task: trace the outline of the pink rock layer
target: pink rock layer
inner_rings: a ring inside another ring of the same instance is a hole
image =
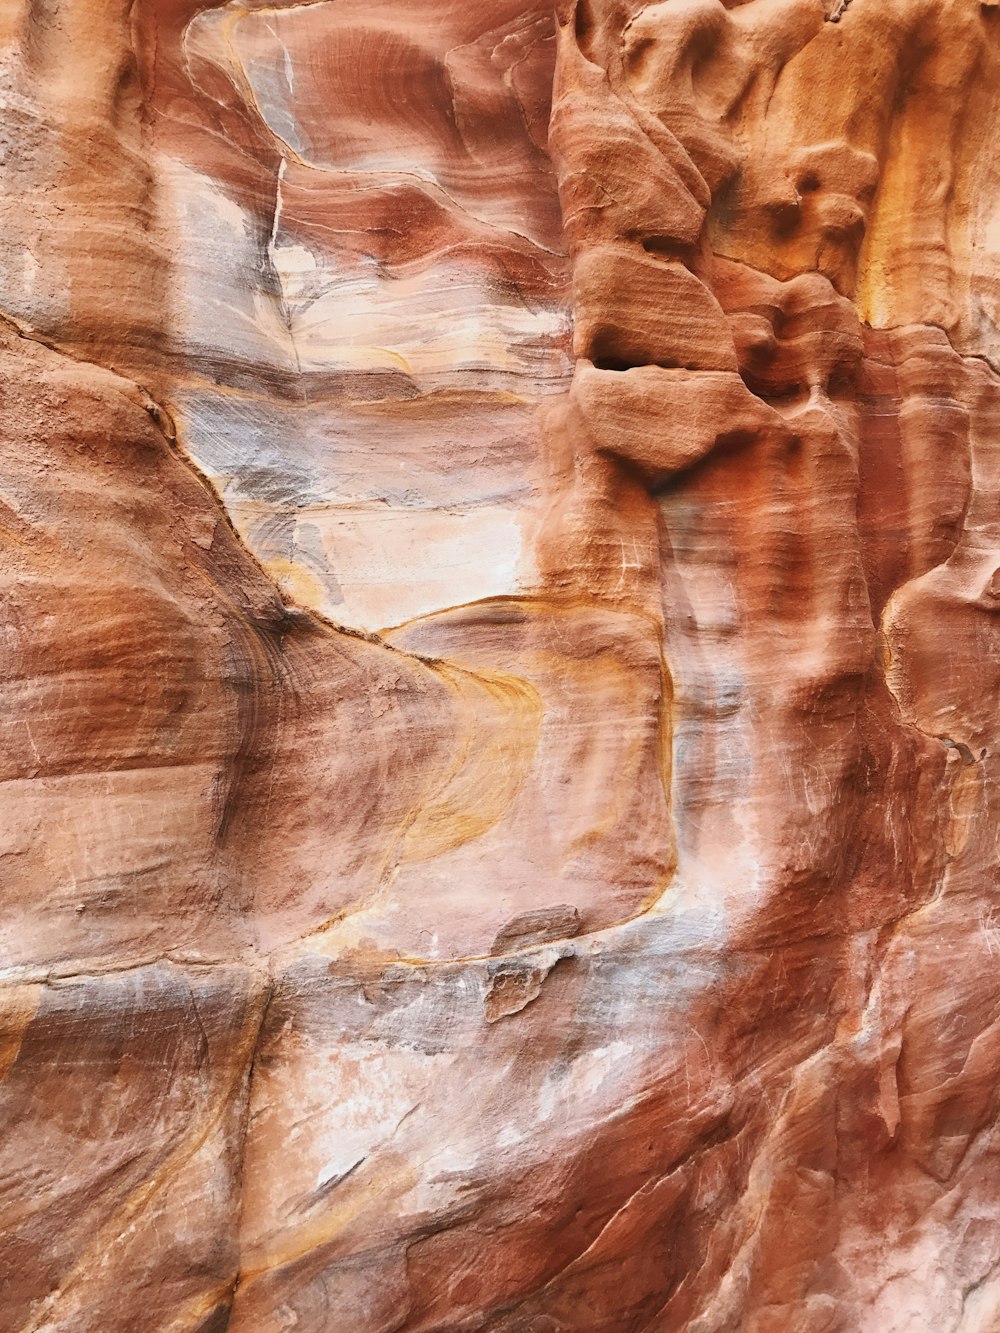
[[[995,1333],[1000,1323],[1000,901],[997,840],[1000,643],[1000,6],[964,0],[561,0],[555,15],[534,0],[262,3],[257,0],[11,0],[0,15],[2,319],[0,721],[0,1327],[15,1333],[881,1333]]]

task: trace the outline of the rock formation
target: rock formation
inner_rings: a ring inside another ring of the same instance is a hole
[[[565,0],[310,0],[8,0],[1,8],[0,731],[0,1329],[25,1333],[992,1333],[1000,1328],[1000,796],[1000,9],[995,0]]]

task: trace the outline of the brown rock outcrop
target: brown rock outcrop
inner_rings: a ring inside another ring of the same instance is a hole
[[[6,112],[0,146],[0,552],[0,1116],[3,1133],[0,1328],[16,1333],[562,1333],[993,1333],[1000,1325],[1000,1022],[995,701],[1000,690],[1000,10],[974,0],[600,0],[361,3],[357,0],[11,0],[0,17],[0,69]]]

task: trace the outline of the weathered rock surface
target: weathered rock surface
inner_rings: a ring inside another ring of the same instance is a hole
[[[995,1333],[1000,1327],[1000,797],[1000,5],[965,0],[560,0],[556,13],[536,1],[9,0],[0,13],[0,606],[0,1328],[16,1333],[569,1333]]]

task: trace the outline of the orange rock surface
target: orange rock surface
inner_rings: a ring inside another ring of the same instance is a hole
[[[0,606],[0,1329],[14,1333],[993,1333],[1000,1329],[1000,722],[1000,9],[995,0],[605,0],[382,0],[7,0],[0,8]]]

